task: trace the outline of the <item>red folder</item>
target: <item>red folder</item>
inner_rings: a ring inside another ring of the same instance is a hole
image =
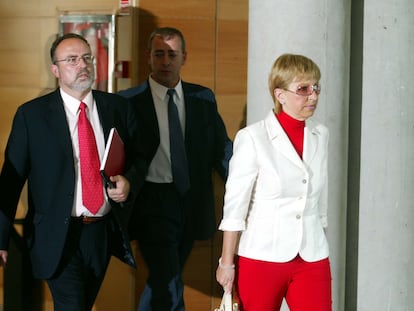
[[[124,144],[115,127],[110,130],[110,131],[103,159],[101,163],[100,172],[106,183],[108,187],[112,188],[116,185],[108,179],[110,176],[121,175],[124,173],[125,163],[125,151]]]

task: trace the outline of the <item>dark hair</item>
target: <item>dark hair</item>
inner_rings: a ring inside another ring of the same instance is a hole
[[[55,52],[59,44],[63,41],[67,39],[78,39],[82,41],[87,44],[90,49],[90,46],[87,40],[82,36],[78,34],[74,33],[67,33],[57,38],[52,44],[50,51],[50,55],[52,63],[55,63],[56,59],[55,58]]]
[[[178,29],[171,27],[161,27],[163,28],[158,28],[156,29],[150,34],[148,42],[148,50],[151,51],[152,47],[152,42],[155,36],[160,36],[163,38],[168,39],[177,36],[179,37],[181,41],[182,51],[184,54],[186,51],[186,45],[184,37],[182,33]]]

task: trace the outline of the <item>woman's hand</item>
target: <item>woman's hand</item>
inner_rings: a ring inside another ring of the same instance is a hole
[[[235,276],[235,265],[233,264],[225,264],[221,262],[221,258],[220,257],[218,267],[216,271],[216,279],[219,284],[223,287],[224,292],[229,293],[231,293]]]

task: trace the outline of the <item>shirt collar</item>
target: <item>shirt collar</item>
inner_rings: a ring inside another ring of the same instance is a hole
[[[73,97],[67,93],[61,88],[60,89],[61,97],[62,97],[64,104],[70,112],[76,115],[78,111],[79,107],[81,101]],[[90,112],[94,109],[94,103],[92,94],[91,90],[85,97],[82,101],[86,104]]]
[[[162,85],[157,82],[150,76],[149,77],[149,84],[152,91],[153,95],[157,96],[160,100],[164,100],[167,95],[168,88]],[[182,83],[181,78],[174,88],[176,92],[176,95],[179,100],[183,100],[183,96]]]

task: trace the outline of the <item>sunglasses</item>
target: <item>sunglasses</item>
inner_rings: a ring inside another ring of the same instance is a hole
[[[295,92],[287,89],[283,89],[285,90],[292,93],[302,96],[309,96],[314,92],[318,95],[319,95],[321,91],[321,87],[319,84],[316,84],[312,85],[308,85],[298,86],[298,87]]]

